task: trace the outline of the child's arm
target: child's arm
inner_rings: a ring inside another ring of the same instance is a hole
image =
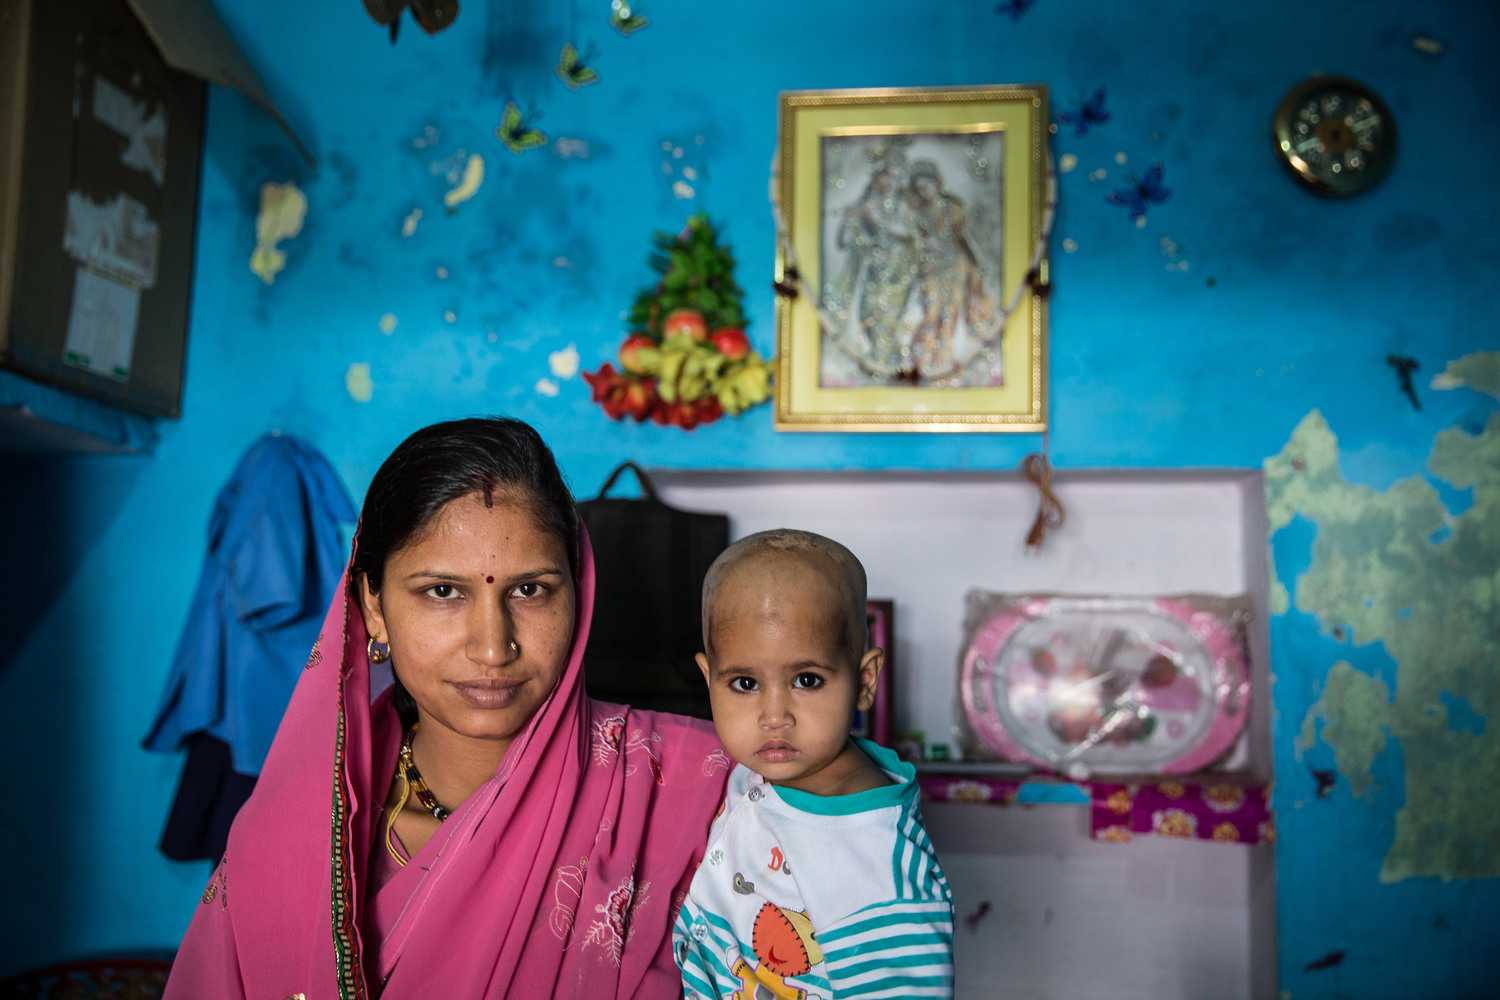
[[[679,913],[673,928],[673,954],[681,974],[684,997],[717,1000],[721,997],[729,996],[731,991],[721,988],[726,977],[732,978],[721,957],[710,950],[719,945],[718,935],[707,933],[710,923],[689,900]],[[697,936],[692,932],[695,925],[700,928]]]

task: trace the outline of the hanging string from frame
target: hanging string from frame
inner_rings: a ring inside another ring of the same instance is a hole
[[[1022,476],[1037,487],[1039,495],[1038,510],[1025,539],[1028,554],[1038,554],[1044,546],[1047,532],[1059,530],[1066,521],[1066,509],[1053,490],[1053,470],[1048,457],[1047,436],[1044,431],[1042,453],[1029,453],[1021,462],[1020,469]]]

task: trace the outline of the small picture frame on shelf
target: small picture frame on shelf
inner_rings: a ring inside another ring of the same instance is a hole
[[[894,600],[876,599],[867,601],[867,650],[878,647],[884,651],[883,665],[879,678],[875,702],[869,711],[856,711],[853,729],[854,734],[868,739],[882,746],[892,747],[893,728],[892,713],[894,674],[895,645]]]

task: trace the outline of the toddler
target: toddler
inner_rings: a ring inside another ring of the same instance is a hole
[[[709,843],[674,927],[674,948],[688,998],[830,1000],[858,997],[952,997],[952,898],[920,816],[914,769],[889,750],[850,735],[854,713],[872,707],[884,653],[866,646],[866,578],[862,565],[843,545],[813,533],[783,529],[751,535],[729,547],[708,570],[703,593],[704,652],[696,658],[709,685],[716,733],[738,765],[731,771],[725,803],[711,826]]]

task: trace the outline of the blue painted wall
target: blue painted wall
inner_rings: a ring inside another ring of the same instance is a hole
[[[1014,24],[987,2],[834,1],[790,6],[648,1],[651,26],[626,40],[607,26],[607,0],[468,0],[452,30],[427,39],[409,21],[394,48],[355,1],[214,0],[235,35],[319,156],[308,169],[268,120],[237,95],[215,92],[210,101],[184,414],[149,458],[0,458],[0,534],[12,564],[0,589],[0,699],[10,706],[11,805],[0,822],[11,871],[0,931],[0,972],[80,953],[176,943],[208,870],[167,862],[154,849],[180,763],[139,750],[196,580],[210,503],[246,445],[273,427],[306,437],[328,454],[357,498],[385,453],[416,426],[451,416],[500,411],[533,421],[552,443],[579,493],[590,493],[623,456],[661,467],[1008,469],[1041,443],[1035,435],[776,434],[768,407],[692,432],[607,422],[576,377],[551,398],[535,391],[552,353],[574,343],[587,369],[613,357],[653,230],[676,230],[692,210],[709,211],[736,250],[756,347],[771,354],[773,233],[766,195],[780,89],[1046,82],[1056,103],[1106,85],[1112,120],[1083,137],[1059,133],[1053,149],[1078,160],[1063,176],[1054,245],[1050,385],[1053,459],[1061,468],[1259,467],[1317,407],[1356,460],[1345,472],[1380,486],[1420,471],[1436,431],[1494,409],[1475,392],[1427,392],[1426,379],[1451,359],[1497,344],[1493,314],[1500,254],[1500,65],[1493,57],[1500,9],[1459,0],[1421,5],[1383,0],[1204,5],[1194,0],[1043,0]],[[1496,930],[1496,885],[1422,879],[1381,887],[1375,877],[1395,802],[1375,802],[1301,824],[1280,849],[1283,982],[1297,996],[1393,996],[1392,963],[1431,985],[1428,995],[1461,995],[1481,962],[1432,915]],[[1400,162],[1380,188],[1349,202],[1323,202],[1295,187],[1269,153],[1269,114],[1285,90],[1315,71],[1348,73],[1378,88],[1401,124]],[[249,273],[260,183],[292,179],[308,194],[309,218],[272,286]],[[1392,914],[1365,921],[1385,972],[1350,957],[1333,980],[1304,971],[1351,913]],[[483,154],[488,172],[477,197],[447,215],[429,161],[462,148]],[[1174,194],[1139,228],[1103,195],[1155,160]],[[553,144],[517,158],[492,136],[506,98],[537,103]],[[600,83],[571,94],[552,72],[567,40],[598,43]],[[1418,359],[1422,411],[1404,402],[1385,356],[1396,351]],[[700,174],[691,200],[673,195],[664,143]],[[374,397],[356,403],[343,384],[350,363],[369,364]],[[1283,707],[1276,738],[1282,758],[1307,705]],[[411,143],[432,125],[439,145],[419,154]],[[559,156],[562,137],[586,142],[586,155]],[[1436,56],[1413,47],[1417,34],[1444,43]],[[425,214],[410,239],[400,223],[416,207]],[[1283,807],[1306,795],[1295,785],[1277,793]]]

